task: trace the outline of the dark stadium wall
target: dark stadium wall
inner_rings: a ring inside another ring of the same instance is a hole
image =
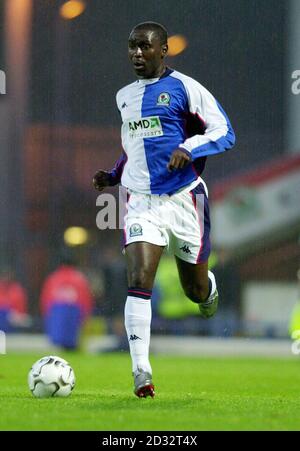
[[[1,23],[0,32],[0,69],[3,70],[5,69],[4,52],[4,25],[3,27],[4,21],[4,4],[2,1],[0,4],[0,25]]]
[[[62,81],[67,70],[69,79],[63,101],[68,105],[68,112],[62,120],[69,124],[106,125],[119,125],[119,118],[115,104],[115,94],[120,87],[134,79],[127,57],[127,40],[129,32],[135,24],[145,20],[154,20],[165,24],[171,35],[179,33],[187,37],[189,44],[186,51],[174,58],[169,58],[169,65],[196,78],[212,91],[224,107],[232,121],[238,137],[236,151],[210,160],[206,175],[209,179],[224,177],[245,167],[253,167],[283,152],[283,98],[284,26],[287,4],[284,0],[188,0],[183,3],[179,0],[165,1],[156,4],[138,1],[125,2],[121,0],[108,1],[96,0],[89,3],[84,14],[73,21],[65,22],[61,36],[57,36],[58,7],[61,2],[56,2],[56,8],[42,0],[36,0],[33,27],[33,46],[31,100],[31,117],[33,122],[56,122],[58,115],[54,89],[56,73]],[[70,54],[58,69],[56,64],[62,60],[57,51],[64,38],[70,40]]]

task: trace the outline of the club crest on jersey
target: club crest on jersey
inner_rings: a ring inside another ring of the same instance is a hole
[[[130,237],[141,236],[143,233],[142,226],[140,225],[141,224],[136,223],[132,224],[129,231],[130,235]]]
[[[162,92],[158,97],[157,101],[157,105],[168,106],[170,105],[170,101],[171,99],[169,94],[165,92]]]

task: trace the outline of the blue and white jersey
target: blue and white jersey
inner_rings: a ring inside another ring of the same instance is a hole
[[[168,68],[161,78],[151,79],[140,79],[124,87],[118,92],[116,97],[117,105],[122,117],[122,143],[124,151],[111,172],[111,180],[113,185],[121,181],[122,185],[134,191],[149,194],[173,194],[192,184],[198,179],[204,169],[206,157],[219,153],[231,148],[235,142],[235,136],[226,113],[214,98],[200,83],[189,77]],[[187,167],[169,172],[167,166],[171,155],[176,148],[180,148],[191,156],[192,162]]]

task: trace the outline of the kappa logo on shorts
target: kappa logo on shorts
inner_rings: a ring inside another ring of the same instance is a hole
[[[133,224],[132,224],[129,231],[130,233],[130,237],[139,236],[141,236],[143,234],[143,230],[141,225],[137,223]]]
[[[171,99],[169,94],[165,92],[164,92],[160,94],[157,100],[157,105],[168,106],[170,105],[170,101]]]
[[[185,245],[180,248],[180,251],[181,249],[184,253],[191,254],[191,251],[189,247],[185,244]]]

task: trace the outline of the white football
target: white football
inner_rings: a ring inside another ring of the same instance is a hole
[[[45,356],[34,363],[28,374],[28,382],[29,388],[34,396],[39,398],[58,397],[64,397],[69,396],[75,385],[75,375],[73,370],[67,361],[57,356]]]

